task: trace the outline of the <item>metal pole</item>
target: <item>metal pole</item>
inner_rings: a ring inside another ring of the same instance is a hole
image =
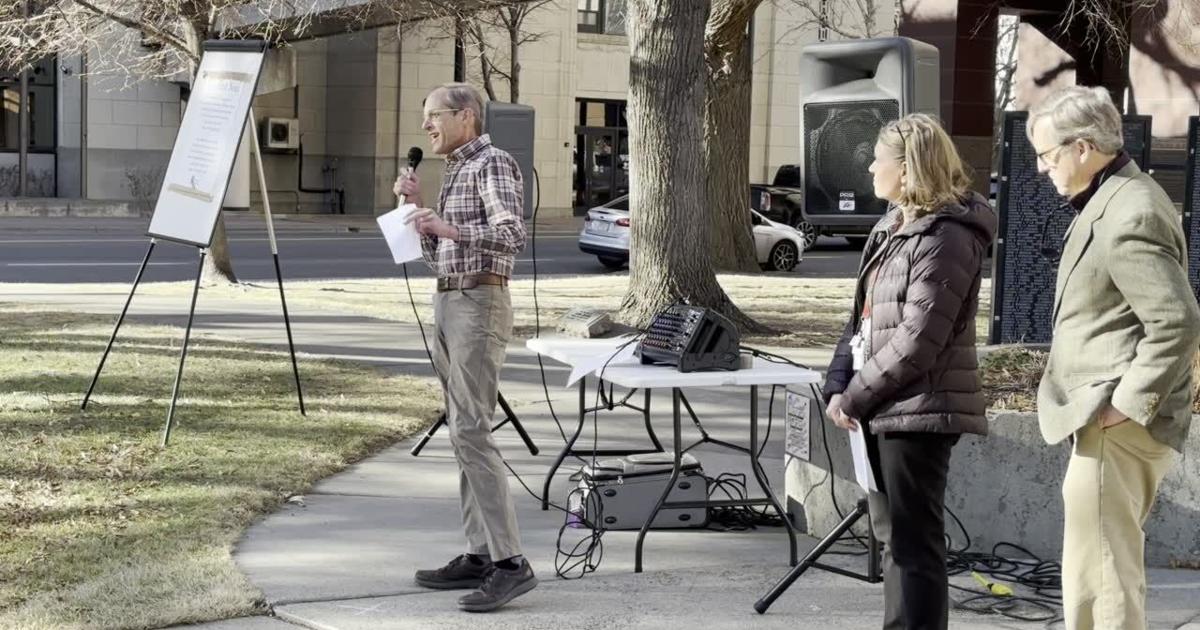
[[[85,410],[99,378],[116,338],[145,270],[156,243],[156,239],[151,239],[143,260],[136,274],[130,293],[116,322],[112,333],[100,360],[95,374],[81,403],[81,410]]]
[[[249,134],[251,141],[251,147],[254,158],[268,234],[270,248],[273,258],[281,301],[285,326],[299,403],[300,412],[302,416],[306,415],[299,372],[295,353],[294,344],[283,284],[277,245],[269,199],[268,188],[265,176],[262,156],[256,128],[254,123],[256,119],[253,108],[249,109],[248,120]]]
[[[87,179],[88,171],[88,90],[89,79],[87,75],[88,55],[86,47],[81,55],[80,70],[79,76],[81,97],[80,112],[80,197],[86,199],[88,195],[88,183]]]
[[[190,339],[198,293],[203,272],[204,264],[207,253],[207,249],[199,249],[199,260],[196,279],[194,285],[185,334],[182,345],[179,366],[173,388],[172,396],[163,433],[162,446],[166,447],[169,443],[178,396]]]
[[[20,74],[19,96],[18,165],[18,180],[17,197],[24,197],[28,196],[28,150],[30,142],[29,106],[30,104],[29,73],[27,68],[23,68]],[[26,0],[23,5],[23,15],[27,23],[31,13],[30,0]]]

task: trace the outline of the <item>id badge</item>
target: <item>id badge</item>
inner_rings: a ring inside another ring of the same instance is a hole
[[[862,333],[858,333],[853,336],[850,341],[850,347],[852,358],[852,369],[857,372],[863,368],[865,361],[865,356]]]
[[[856,372],[864,368],[867,349],[866,344],[867,337],[870,333],[870,318],[865,318],[862,322],[859,332],[852,337],[850,341],[850,346],[852,357],[852,367]]]

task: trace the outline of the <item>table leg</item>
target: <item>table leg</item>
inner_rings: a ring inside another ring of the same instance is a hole
[[[583,430],[586,416],[586,376],[579,380],[579,403],[578,424],[574,433],[564,445],[547,473],[544,483],[541,509],[548,512],[549,507],[551,486],[555,473],[565,459],[571,452],[577,439]]]
[[[758,386],[750,386],[750,457],[752,468],[761,488],[772,505],[782,519],[789,538],[790,550],[790,565],[795,566],[797,562],[797,543],[793,526],[785,511],[775,496],[758,459]]]
[[[681,447],[681,389],[672,387],[673,425],[673,466],[671,475],[661,496],[639,532],[636,543],[635,558],[635,573],[642,573],[642,562],[644,538],[674,487],[680,473],[682,452]],[[795,553],[793,537],[793,563]]]
[[[652,442],[657,452],[664,452],[664,449],[656,435],[652,426],[650,413],[651,393],[651,388],[644,388],[644,398],[643,413],[645,425],[648,435]]]

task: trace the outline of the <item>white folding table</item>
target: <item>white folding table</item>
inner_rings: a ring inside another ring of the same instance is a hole
[[[605,382],[633,390],[644,389],[646,402],[643,410],[647,428],[657,447],[649,419],[649,391],[656,388],[670,388],[672,392],[673,448],[673,466],[671,476],[653,511],[646,520],[637,537],[635,556],[635,572],[642,572],[642,554],[644,538],[659,511],[664,508],[697,508],[770,505],[784,522],[790,545],[790,565],[797,563],[797,545],[794,529],[783,508],[774,495],[758,459],[758,388],[764,385],[783,386],[818,383],[821,377],[816,371],[754,358],[751,367],[733,371],[681,372],[673,367],[635,364],[630,362],[604,365],[605,352],[611,354],[619,343],[613,340],[586,340],[558,337],[543,337],[529,340],[526,345],[530,350],[572,366],[584,365],[590,368],[588,373]],[[718,387],[750,387],[749,449],[704,437],[704,441],[714,442],[748,454],[753,472],[765,496],[761,498],[715,500],[699,502],[668,502],[667,498],[680,473],[682,456],[684,450],[681,436],[682,422],[681,409],[686,403],[682,390],[686,388],[712,389]],[[586,374],[579,377],[580,406],[579,423],[574,436],[568,441],[548,475],[545,486],[544,505],[548,499],[550,482],[556,469],[567,456],[574,453],[573,444],[583,428],[586,414],[592,412],[586,406]],[[596,356],[602,356],[597,366]]]

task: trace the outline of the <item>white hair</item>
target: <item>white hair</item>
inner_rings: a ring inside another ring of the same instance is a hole
[[[1115,154],[1124,147],[1121,116],[1114,104],[1107,89],[1100,87],[1069,86],[1055,91],[1031,110],[1027,123],[1027,136],[1032,137],[1035,125],[1044,118],[1049,122],[1052,138],[1060,145],[1083,139],[1092,144],[1102,153]]]
[[[477,135],[483,133],[483,98],[477,89],[467,83],[447,83],[436,87],[430,95],[439,94],[448,108],[459,110],[469,110],[473,112],[475,119],[475,131]]]

